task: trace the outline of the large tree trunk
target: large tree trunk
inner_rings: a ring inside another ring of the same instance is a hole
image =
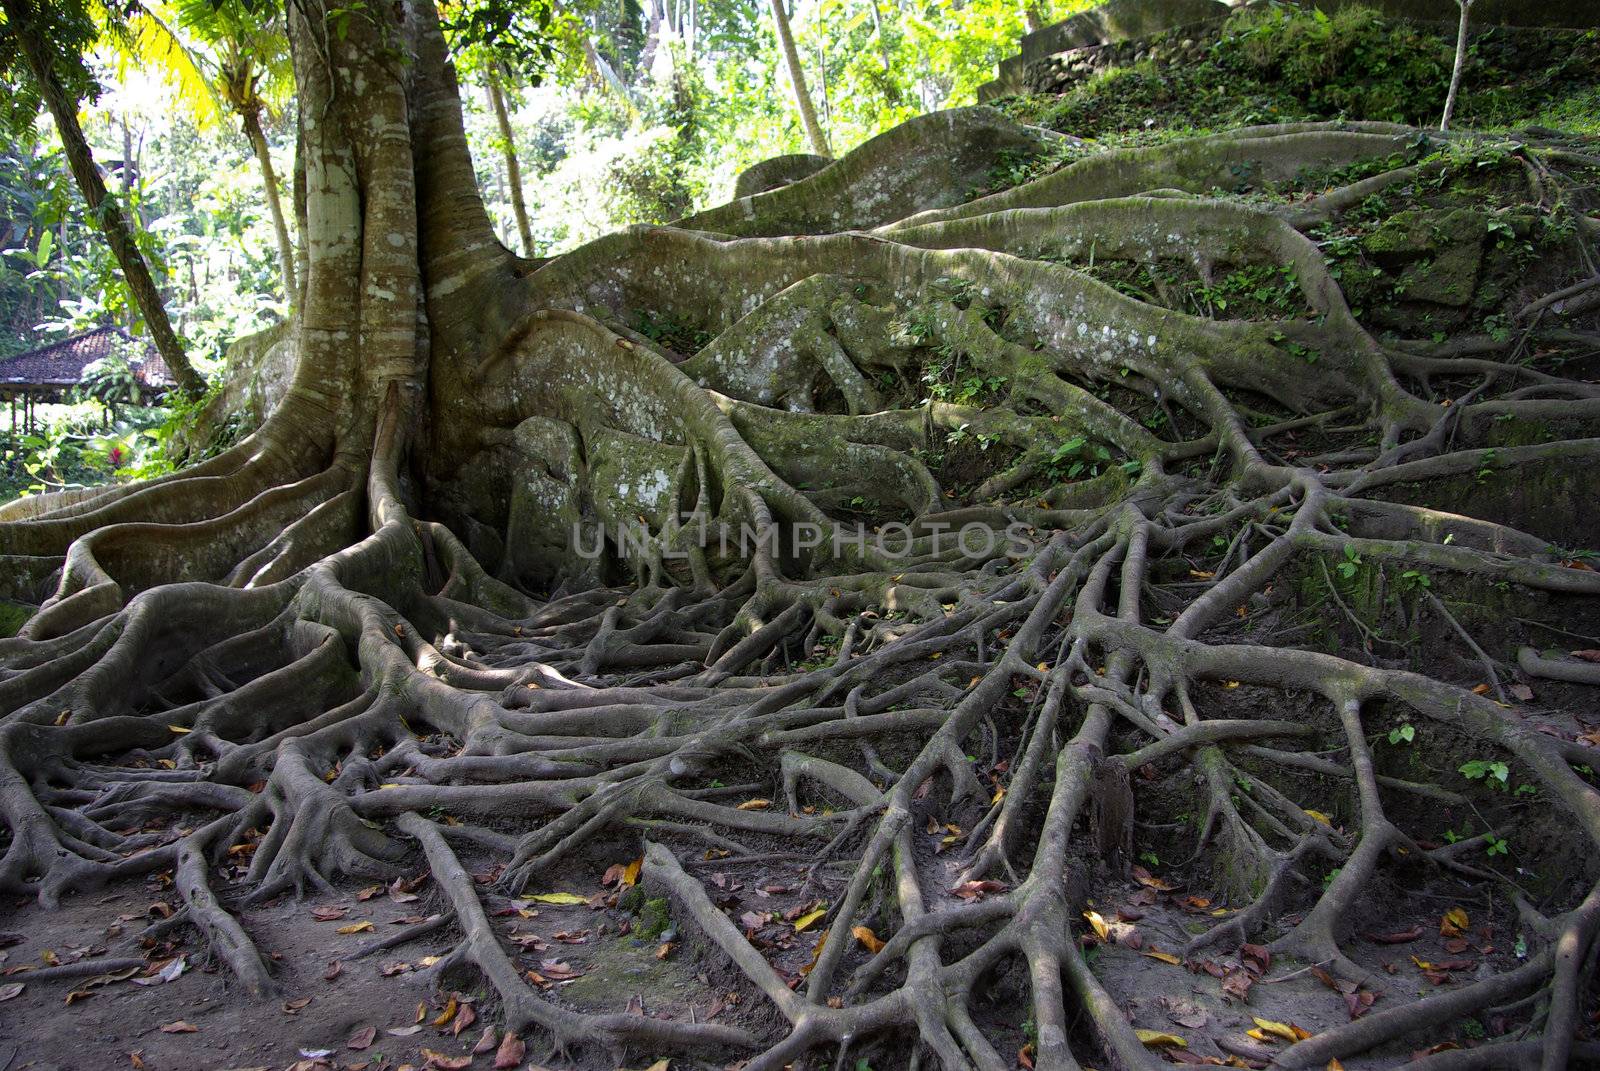
[[[1600,849],[1596,746],[1578,731],[1600,671],[1551,647],[1591,633],[1600,577],[1571,546],[1591,524],[1600,391],[1562,369],[1593,347],[1593,328],[1532,332],[1529,363],[1504,359],[1492,338],[1377,340],[1352,311],[1312,234],[1379,190],[1434,189],[1401,154],[1456,168],[1430,133],[1381,123],[1292,124],[1090,154],[1044,177],[973,201],[1000,163],[1045,152],[1054,140],[981,107],[918,117],[809,178],[684,221],[611,235],[532,269],[497,242],[473,180],[456,84],[430,2],[372,6],[328,36],[329,0],[290,7],[299,91],[303,287],[292,382],[263,428],[217,458],[153,481],[36,496],[0,507],[0,574],[13,596],[50,591],[18,637],[0,640],[0,890],[39,900],[167,873],[177,912],[159,934],[191,928],[256,998],[280,984],[256,945],[286,913],[257,906],[289,892],[336,893],[426,870],[441,917],[335,953],[344,958],[448,931],[428,989],[491,992],[478,1014],[593,1068],[686,1049],[757,1071],[840,1061],[1004,1071],[1017,1049],[1041,1071],[1156,1066],[1145,1043],[1170,1012],[1226,1028],[1204,1044],[1240,1046],[1233,1005],[1279,954],[1318,966],[1338,993],[1300,975],[1321,1030],[1258,1061],[1315,1069],[1369,1050],[1392,1056],[1489,1007],[1508,1017],[1503,1062],[1575,1065],[1600,888],[1564,851]],[[1386,984],[1351,933],[1378,905],[1435,957],[1442,904],[1471,904],[1477,948],[1518,933],[1526,954],[1479,952],[1453,985]],[[632,938],[591,945],[596,971],[637,951],[673,999],[640,1015],[630,987],[566,1000],[540,943],[617,933],[635,896]],[[1495,907],[1497,844],[1527,874],[1570,868],[1532,903]],[[1270,298],[1256,317],[1205,306],[1238,265]],[[1582,196],[1584,164],[1565,149],[1540,161],[1539,195]],[[526,894],[630,885],[611,905],[516,904]],[[1166,303],[1104,285],[1138,268],[1183,291]],[[1557,290],[1512,313],[1561,318],[1585,292]],[[1555,517],[1520,491],[1538,480],[1586,515]],[[1430,840],[1467,813],[1480,825],[1457,845]],[[1342,171],[1364,177],[1332,192],[1295,184]],[[1404,725],[1428,757],[1385,751]]]
[[[252,109],[241,113],[243,131],[251,146],[260,168],[270,217],[274,228],[282,283],[286,300],[292,308],[299,303],[299,293],[295,272],[295,254],[281,200],[276,173],[271,158],[270,148],[260,123],[259,111]]]
[[[197,397],[205,392],[205,382],[190,364],[182,344],[171,326],[158,288],[117,200],[109,195],[77,119],[77,102],[71,99],[54,67],[50,44],[39,36],[30,0],[2,0],[1,5],[29,69],[59,133],[72,174],[89,208],[91,217],[104,236],[157,349],[182,392]]]
[[[817,155],[828,157],[832,155],[827,138],[819,122],[807,85],[783,0],[771,0],[770,5],[774,20],[776,34],[797,107],[808,139]]]
[[[492,63],[485,73],[485,84],[500,136],[500,147],[505,161],[510,199],[524,256],[534,256],[533,233],[524,198],[519,160],[515,145],[515,135],[500,82],[499,74]]]

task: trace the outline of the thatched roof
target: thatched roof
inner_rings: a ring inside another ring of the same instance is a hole
[[[75,386],[82,382],[85,368],[99,359],[119,353],[126,353],[140,387],[154,391],[163,390],[174,385],[174,381],[159,353],[146,341],[133,339],[120,327],[106,326],[71,336],[41,347],[0,360],[0,388],[36,388],[59,389]]]

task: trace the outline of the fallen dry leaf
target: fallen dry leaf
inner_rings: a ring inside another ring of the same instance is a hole
[[[345,935],[350,935],[373,930],[375,925],[369,920],[362,920],[364,921],[336,928],[337,933]]]
[[[851,934],[873,954],[881,951],[885,944],[869,927],[859,925],[852,928]]]
[[[24,983],[11,983],[0,987],[0,1002],[6,1001],[15,998],[23,992],[25,987]]]
[[[429,1024],[435,1027],[441,1027],[449,1024],[456,1015],[460,1006],[455,997],[450,997],[441,1012]]]
[[[376,1040],[377,1028],[371,1024],[358,1030],[351,1035],[346,1044],[349,1049],[359,1051],[369,1048]]]
[[[1310,1037],[1310,1033],[1297,1025],[1267,1020],[1257,1017],[1251,1017],[1260,1033],[1253,1031],[1247,1031],[1251,1036],[1260,1039],[1262,1034],[1292,1043],[1299,1040],[1303,1040]]]
[[[1393,944],[1406,943],[1417,939],[1422,936],[1423,928],[1419,926],[1409,930],[1386,934],[1367,934],[1367,940],[1374,943],[1387,944]]]
[[[1139,1028],[1135,1030],[1136,1036],[1146,1047],[1159,1048],[1164,1047],[1187,1048],[1188,1042],[1178,1035],[1155,1030]]]
[[[162,1033],[172,1034],[189,1033],[194,1033],[198,1032],[198,1028],[184,1020],[179,1020],[171,1023],[163,1025],[159,1028]]]
[[[1177,886],[1163,879],[1154,876],[1147,870],[1141,866],[1135,865],[1132,869],[1132,873],[1136,881],[1143,886],[1160,891],[1173,891]]]
[[[473,1058],[470,1054],[465,1056],[457,1057],[452,1057],[424,1047],[421,1051],[425,1059],[424,1068],[439,1071],[463,1071],[471,1065]]]
[[[459,1037],[464,1030],[471,1026],[478,1016],[471,1005],[462,1005],[454,1021],[452,1031],[453,1035]]]
[[[506,1032],[496,1052],[493,1067],[499,1071],[504,1071],[517,1067],[521,1062],[525,1054],[525,1045],[516,1033]]]
[[[588,903],[588,898],[569,892],[555,892],[529,895],[525,899],[541,903],[555,905],[576,905]]]

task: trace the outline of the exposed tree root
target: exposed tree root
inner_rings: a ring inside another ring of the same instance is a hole
[[[1392,169],[1283,213],[1200,196],[1241,164],[1268,178],[1385,157],[1427,134],[1376,124],[1272,127],[1087,158],[1032,184],[975,201],[896,185],[892,214],[822,225],[818,198],[883,182],[895,145],[875,142],[807,180],[686,222],[606,238],[521,277],[474,242],[412,242],[447,219],[479,238],[474,206],[441,193],[462,155],[421,18],[416,131],[428,153],[347,141],[335,123],[307,132],[349,168],[310,176],[316,210],[365,222],[365,244],[326,236],[313,251],[295,387],[255,438],[197,470],[148,485],[43,498],[0,512],[0,552],[60,564],[55,592],[19,639],[0,641],[0,888],[43,900],[154,870],[172,870],[190,924],[253,994],[273,989],[265,959],[213,893],[215,866],[248,829],[263,829],[239,888],[257,901],[394,875],[417,846],[447,907],[361,955],[449,928],[460,940],[434,968],[441,979],[475,971],[496,992],[508,1030],[535,1030],[554,1048],[703,1050],[761,1071],[899,1036],[915,1038],[909,1063],[999,1071],[1013,1060],[975,994],[1011,977],[1042,1069],[1150,1065],[1151,1057],[1084,952],[1080,914],[1093,887],[1134,864],[1134,826],[1192,809],[1189,870],[1233,910],[1189,937],[1186,956],[1257,942],[1349,981],[1381,986],[1352,954],[1354,921],[1390,868],[1465,866],[1412,818],[1415,801],[1462,804],[1466,785],[1383,771],[1375,742],[1399,717],[1427,725],[1460,756],[1515,763],[1548,820],[1600,849],[1596,747],[1509,710],[1513,675],[1593,687],[1596,666],[1483,636],[1458,610],[1472,586],[1501,585],[1516,603],[1592,606],[1600,579],[1509,519],[1409,506],[1378,493],[1512,465],[1592,459],[1600,399],[1558,368],[1379,342],[1355,318],[1307,229],[1418,170]],[[529,987],[451,842],[499,858],[511,894],[642,834],[645,881],[670,895],[678,921],[776,1010],[778,1030],[573,1011]],[[1436,1068],[1576,1060],[1600,906],[1562,886],[1519,967],[1379,1010],[1278,1052],[1280,1067],[1308,1067],[1399,1044],[1461,1017],[1547,993],[1540,1036],[1424,1062]],[[1192,316],[1117,292],[1090,274],[1094,257],[1288,269],[1308,314],[1270,322]],[[797,857],[830,906],[804,978],[773,963],[706,890],[694,857],[709,850],[726,866]],[[1384,649],[1370,589],[1346,583],[1359,571],[1390,587],[1467,670],[1428,677]],[[1295,639],[1291,589],[1326,608],[1343,655]],[[937,122],[976,161],[1001,120],[977,111]],[[210,816],[177,842],[154,847],[125,826],[194,812]],[[964,437],[1008,460],[968,478],[936,459]],[[635,324],[685,320],[710,340],[691,356]],[[1525,419],[1559,431],[1526,446],[1492,446],[1496,421]],[[980,383],[963,401],[905,399],[946,374]],[[355,326],[338,273],[361,258],[369,301]],[[930,863],[922,828],[965,825],[951,858]],[[1298,436],[1325,441],[1329,463],[1289,460]],[[432,366],[418,372],[417,303],[427,310]],[[369,347],[358,370],[336,336],[343,324]],[[883,946],[869,952],[852,933],[870,922]],[[406,177],[364,192],[351,175]],[[1145,815],[1158,791],[1187,805]],[[754,794],[788,806],[740,808]]]

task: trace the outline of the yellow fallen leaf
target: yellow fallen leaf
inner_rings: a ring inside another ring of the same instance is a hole
[[[1449,937],[1455,937],[1466,931],[1469,925],[1469,916],[1463,908],[1456,906],[1447,911],[1442,918],[1440,930],[1441,935]]]
[[[176,734],[188,734],[192,732],[192,729],[186,727],[175,725],[167,725],[170,731]]]
[[[444,1008],[437,1017],[433,1019],[430,1025],[437,1027],[446,1025],[456,1016],[458,1009],[458,1002],[453,996],[448,1001]]]
[[[374,930],[373,923],[369,920],[362,921],[337,928],[336,932],[347,935]]]
[[[999,786],[992,797],[991,804],[998,804],[1005,798],[1007,790],[1005,786]]]
[[[801,932],[808,928],[826,915],[828,909],[824,906],[814,909],[800,916],[794,920],[793,925],[796,932]]]
[[[1258,1029],[1266,1034],[1292,1043],[1310,1037],[1310,1033],[1294,1025],[1262,1019],[1258,1017],[1252,1017]]]
[[[1331,817],[1324,813],[1316,810],[1306,809],[1304,813],[1323,825],[1331,827]]]
[[[737,809],[743,811],[751,811],[764,810],[771,807],[771,801],[766,799],[751,799],[737,805]]]
[[[933,652],[928,656],[930,660],[937,660],[943,657],[943,652]]]
[[[1177,1035],[1154,1030],[1140,1028],[1135,1031],[1139,1040],[1147,1047],[1167,1047],[1188,1048],[1186,1040]]]
[[[1325,1071],[1344,1071],[1342,1063],[1336,1058],[1330,1058]]]
[[[575,905],[587,903],[587,898],[570,892],[556,892],[528,895],[525,899],[546,904],[559,905]]]
[[[646,1071],[668,1071],[670,1063],[668,1059],[661,1059],[652,1064]]]
[[[1228,680],[1223,682],[1223,687],[1227,689],[1235,689],[1240,687],[1241,682],[1236,680]]]
[[[1192,578],[1199,579],[1212,579],[1216,574],[1212,571],[1198,570],[1190,569],[1189,574]]]
[[[815,967],[826,944],[828,935],[825,930],[819,938],[813,950],[812,956],[808,963],[801,968],[800,973],[802,977],[808,976]]]
[[[1145,957],[1155,959],[1162,962],[1173,965],[1181,965],[1182,961],[1179,957],[1173,954],[1153,949],[1142,953]]]
[[[1109,939],[1109,926],[1099,913],[1091,910],[1083,912],[1083,916],[1090,924],[1099,938],[1103,940]]]
[[[621,878],[621,886],[626,887],[631,887],[637,884],[642,870],[643,857],[640,857],[628,863]]]
[[[852,935],[872,953],[876,954],[885,946],[885,942],[878,938],[872,930],[865,926],[857,926],[852,928]]]

